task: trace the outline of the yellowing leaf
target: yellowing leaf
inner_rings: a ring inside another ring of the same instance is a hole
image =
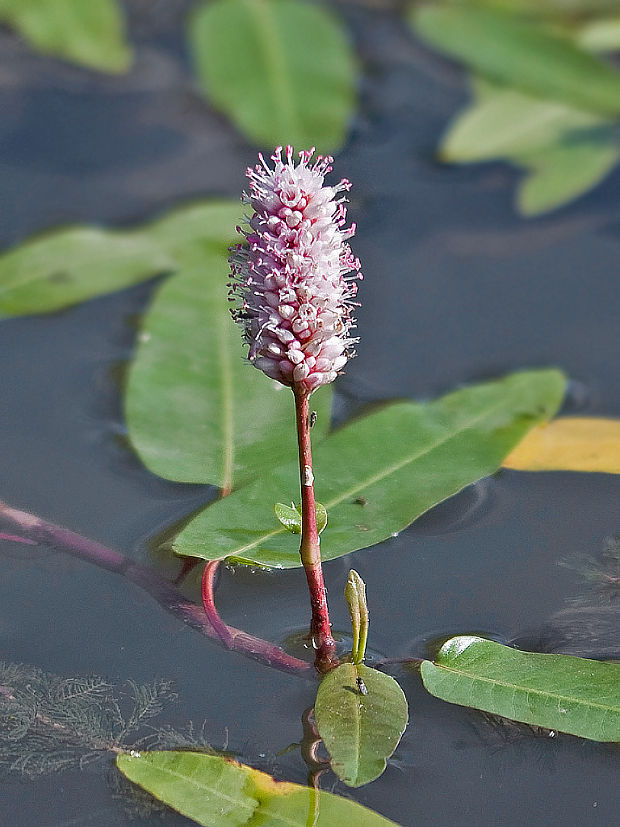
[[[503,462],[504,467],[527,471],[562,470],[613,473],[620,473],[620,420],[597,418],[576,418],[568,417],[541,424],[530,430],[524,438]]]

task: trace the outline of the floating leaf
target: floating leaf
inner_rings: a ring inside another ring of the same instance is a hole
[[[569,39],[534,23],[527,22],[511,14],[487,9],[451,5],[439,7],[433,6],[414,7],[410,15],[411,22],[416,32],[433,46],[467,65],[474,70],[500,83],[519,88],[530,94],[561,101],[576,108],[611,116],[620,115],[620,74],[609,65],[581,48]]]
[[[584,25],[579,32],[577,39],[579,44],[586,49],[603,52],[620,50],[620,16],[594,20]]]
[[[191,17],[189,37],[200,81],[206,94],[216,107],[225,112],[250,139],[263,146],[292,144],[299,148],[317,146],[322,153],[337,149],[344,141],[355,102],[354,78],[355,72],[354,58],[346,35],[336,18],[327,9],[296,0],[218,0],[199,5]]]
[[[331,759],[331,767],[341,780],[351,787],[359,787],[372,781],[381,775],[385,769],[387,760],[395,750],[407,725],[408,709],[406,698],[398,683],[390,676],[361,664],[344,663],[328,673],[322,680],[318,690],[315,707],[315,716],[318,730]]]
[[[534,155],[529,155],[516,161],[531,169],[517,191],[517,207],[523,215],[534,216],[561,206],[590,190],[600,182],[620,160],[620,147],[611,140],[582,139],[577,141],[550,147]]]
[[[276,503],[274,507],[274,511],[279,522],[289,531],[294,534],[301,534],[302,528],[302,520],[301,505],[296,505],[287,506],[281,503]],[[323,505],[317,502],[315,504],[317,527],[318,533],[321,534],[327,524],[327,512]]]
[[[566,417],[539,425],[531,430],[503,462],[504,467],[526,471],[564,470],[589,472],[620,473],[620,420],[597,418],[578,418]]]
[[[125,23],[121,5],[115,0],[3,0],[0,4],[0,20],[15,28],[32,47],[40,52],[69,60],[93,69],[114,73],[125,72],[130,66],[132,59],[131,48],[125,37]]]
[[[581,111],[559,102],[532,96],[511,88],[487,87],[482,97],[475,101],[456,117],[442,141],[440,152],[442,160],[450,162],[470,162],[496,158],[503,158],[543,149],[566,138],[573,139],[576,134],[610,122],[592,113]]]
[[[125,776],[180,813],[207,827],[236,827],[259,824],[288,827],[313,825],[323,827],[349,823],[365,827],[387,827],[394,823],[357,803],[320,790],[286,782],[279,782],[264,773],[226,758],[187,751],[125,752],[117,757],[117,766]]]
[[[427,690],[433,695],[449,702],[475,708],[524,723],[559,731],[598,741],[620,741],[620,665],[567,656],[521,652],[491,641],[472,636],[458,636],[445,643],[438,653],[435,663],[424,661],[421,667],[422,679]]]
[[[503,459],[533,425],[554,415],[564,393],[564,376],[557,370],[519,372],[501,380],[460,390],[429,404],[395,403],[339,429],[318,445],[314,453],[316,489],[330,516],[322,547],[324,561],[379,543],[407,526],[429,508],[498,468]],[[299,567],[299,555],[286,529],[274,523],[273,502],[295,496],[299,490],[298,465],[291,463],[272,469],[269,475],[204,510],[185,527],[175,540],[176,552],[209,560],[229,557],[270,567]]]
[[[85,226],[76,226],[52,231],[25,241],[0,255],[0,314],[7,316],[51,312],[126,287],[167,271],[175,270],[190,253],[195,254],[195,244],[218,244],[220,248],[232,239],[240,211],[239,203],[230,201],[214,200],[182,206],[149,224],[129,231],[109,230]]]
[[[293,395],[288,389],[268,379],[248,364],[240,330],[232,321],[225,299],[228,266],[226,249],[207,247],[200,250],[196,262],[168,279],[158,290],[142,322],[136,355],[130,369],[126,397],[126,415],[131,443],[144,463],[154,474],[176,481],[214,484],[227,491],[262,474],[274,464],[297,452]],[[318,412],[316,429],[320,438],[329,426],[331,389],[325,388],[313,395],[313,405]],[[272,497],[269,508],[272,515],[273,502],[278,497]]]

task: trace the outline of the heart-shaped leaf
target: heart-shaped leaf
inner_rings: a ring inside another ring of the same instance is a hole
[[[320,790],[286,782],[277,781],[267,774],[227,758],[188,751],[124,752],[117,757],[117,766],[125,776],[183,815],[206,827],[236,827],[261,824],[276,827],[305,827],[309,824],[324,827],[350,823],[364,827],[388,827],[394,823],[357,803]]]
[[[395,750],[408,722],[408,706],[403,691],[395,680],[387,675],[362,664],[344,663],[331,671],[324,677],[319,687],[315,707],[315,717],[319,733],[330,756],[332,768],[341,780],[351,787],[359,787],[372,781],[381,775],[385,769],[387,760]]]
[[[144,463],[154,474],[176,481],[214,484],[227,491],[265,473],[267,469],[297,452],[293,395],[288,389],[270,380],[247,363],[241,332],[231,319],[225,298],[229,268],[226,249],[206,246],[195,251],[195,262],[169,278],[158,290],[142,322],[136,354],[130,370],[126,395],[126,415],[131,443]],[[323,388],[312,397],[313,405],[318,411],[316,430],[320,438],[329,426],[331,389]],[[273,497],[268,509],[273,514]]]
[[[327,8],[293,0],[216,0],[198,5],[190,19],[189,38],[200,81],[207,96],[215,106],[224,111],[247,136],[261,146],[292,144],[301,149],[315,146],[323,153],[337,149],[344,141],[355,102],[355,65],[349,41],[337,20]]]
[[[620,474],[620,420],[592,418],[565,417],[537,426],[530,431],[503,462],[504,467],[527,471],[539,471],[562,470],[611,473]]]
[[[504,458],[532,426],[554,415],[562,399],[565,381],[559,370],[523,371],[500,380],[463,389],[431,403],[393,403],[372,414],[344,426],[319,444],[314,453],[316,491],[329,514],[329,526],[323,536],[322,555],[325,561],[378,543],[406,527],[429,508],[498,468]],[[187,525],[175,540],[175,549],[179,554],[210,559],[232,558],[269,567],[299,567],[300,559],[291,537],[273,516],[273,502],[298,497],[299,471],[296,461],[273,469],[269,475],[205,509]]]
[[[424,685],[431,694],[452,703],[475,708],[524,723],[559,731],[598,741],[620,741],[620,665],[567,656],[521,652],[491,641],[472,636],[460,636],[451,639],[442,646],[434,663],[427,661],[422,662],[421,672]]]
[[[0,4],[0,20],[17,29],[21,35],[37,51],[59,57],[97,70],[114,73],[123,72],[129,68],[132,58],[131,48],[125,37],[125,24],[121,4],[115,0],[3,0]]]
[[[502,84],[519,88],[530,94],[563,102],[574,107],[608,116],[620,115],[620,74],[608,64],[582,49],[572,41],[540,25],[523,20],[509,13],[454,4],[446,6],[414,6],[410,16],[411,23],[417,33],[434,47],[461,61],[475,71]]]

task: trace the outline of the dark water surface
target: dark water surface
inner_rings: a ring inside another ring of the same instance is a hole
[[[338,412],[387,397],[427,398],[462,384],[528,366],[559,365],[573,380],[566,410],[587,415],[620,416],[618,356],[619,173],[577,204],[538,221],[520,220],[510,204],[517,174],[500,164],[451,169],[434,165],[431,155],[447,119],[467,97],[462,75],[415,45],[397,18],[359,12],[348,14],[363,66],[362,102],[349,144],[337,160],[337,172],[353,180],[351,215],[359,223],[355,249],[364,263],[359,355],[338,384]],[[137,66],[127,78],[105,78],[34,56],[7,33],[0,33],[0,161],[3,197],[0,239],[5,245],[62,222],[89,221],[120,224],[150,216],[176,201],[213,193],[237,197],[255,151],[196,95],[182,47],[179,15],[188,4],[173,2],[166,21],[137,1],[131,23],[138,46]],[[603,539],[620,531],[620,477],[583,474],[528,474],[504,471],[456,496],[388,543],[325,566],[335,627],[348,628],[342,591],[352,562],[369,585],[372,648],[389,656],[421,655],[441,635],[479,631],[505,641],[547,627],[559,639],[574,622],[582,637],[610,651],[620,638],[617,621],[597,643],[596,599],[586,597],[580,571],[558,564],[572,556],[600,556]],[[51,316],[3,321],[0,326],[2,499],[144,560],[149,559],[148,539],[210,496],[205,488],[170,484],[145,472],[123,443],[119,380],[133,347],[135,317],[145,308],[153,285],[143,285]],[[0,658],[66,676],[97,673],[114,682],[174,679],[179,697],[160,720],[178,728],[194,720],[215,747],[227,747],[242,761],[302,784],[308,772],[298,752],[278,753],[301,738],[300,715],[313,702],[315,683],[277,673],[212,645],[168,614],[132,584],[56,552],[3,542],[0,594]],[[619,749],[563,736],[537,735],[437,701],[425,693],[415,672],[393,669],[409,698],[411,723],[383,778],[354,792],[326,775],[323,786],[354,798],[402,824],[616,825]],[[2,780],[1,825],[123,825],[131,820],[110,782],[110,760],[83,771],[73,770],[28,782],[10,774]],[[298,570],[270,575],[225,571],[216,597],[222,616],[231,624],[279,642],[307,621],[307,593]],[[173,813],[146,821],[172,825],[187,822]],[[582,595],[580,612],[552,618]]]

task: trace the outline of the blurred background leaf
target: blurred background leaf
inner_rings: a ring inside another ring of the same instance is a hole
[[[239,129],[252,141],[263,147],[291,144],[299,148],[316,147],[322,153],[333,152],[343,144],[356,102],[355,85],[355,59],[346,33],[330,10],[299,0],[216,0],[197,5],[189,19],[189,41],[201,88],[213,105],[228,115]]]
[[[112,73],[122,73],[128,70],[132,61],[132,49],[125,36],[125,20],[121,4],[115,0],[0,0],[0,21],[16,29],[23,38],[37,51],[67,60],[95,70]]]

